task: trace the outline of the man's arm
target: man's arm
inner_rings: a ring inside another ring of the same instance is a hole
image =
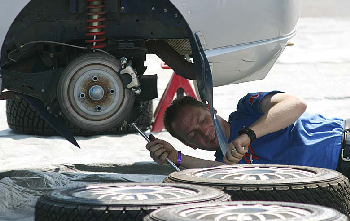
[[[306,102],[303,100],[287,94],[281,93],[274,94],[268,95],[261,100],[260,105],[260,109],[264,114],[254,123],[248,128],[252,129],[255,133],[257,138],[261,137],[267,134],[275,132],[285,128],[294,123],[305,111],[307,107]],[[238,163],[244,155],[248,150],[248,148],[241,148],[244,147],[248,147],[251,142],[250,138],[246,134],[242,134],[235,139],[229,146],[228,151],[223,159],[226,164]]]
[[[257,138],[261,137],[269,133],[275,132],[285,128],[292,124],[306,111],[307,105],[305,101],[299,98],[287,94],[281,93],[277,93],[279,94],[268,95],[261,100],[260,105],[260,110],[265,114],[258,119],[255,123],[250,126],[250,129],[254,130]]]
[[[177,150],[169,143],[163,140],[159,139],[154,139],[153,141],[149,142],[146,146],[146,148],[150,151],[150,155],[153,160],[159,164],[166,164],[166,158],[170,158],[168,159],[175,163],[177,162],[178,154]],[[181,165],[182,167],[187,168],[201,168],[218,166],[223,164],[224,163],[209,160],[205,160],[182,154]]]

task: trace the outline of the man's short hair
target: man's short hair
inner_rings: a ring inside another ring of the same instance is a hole
[[[169,106],[165,111],[163,118],[163,122],[166,130],[174,137],[178,139],[183,142],[185,142],[184,140],[180,138],[178,134],[175,132],[171,126],[172,122],[176,119],[177,119],[178,115],[184,106],[189,106],[205,108],[206,108],[206,104],[205,104],[190,96],[183,96],[185,97],[180,97],[175,99]]]

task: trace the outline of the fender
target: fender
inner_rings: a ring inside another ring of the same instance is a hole
[[[6,35],[10,27],[17,16],[21,11],[30,1],[31,0],[16,0],[16,2],[14,5],[13,0],[1,0],[2,7],[1,5],[0,10],[0,18],[1,22],[0,31],[0,45],[2,45]],[[1,58],[1,53],[0,55],[0,60]]]
[[[0,47],[3,44],[6,34],[8,31],[14,20],[23,8],[27,5],[30,0],[17,0],[15,5],[12,0],[2,0],[2,7],[0,7],[0,18],[1,22],[0,31]],[[2,81],[1,68],[0,70],[0,94],[1,96],[2,88]],[[1,59],[1,52],[0,54],[0,61]],[[9,14],[8,11],[12,11]]]
[[[234,83],[239,83],[247,81],[258,80],[265,78],[267,74],[285,47],[288,42],[296,33],[296,27],[300,17],[301,0],[246,0],[242,1],[210,0],[170,0],[179,11],[185,19],[193,33],[197,34],[202,44],[203,49],[210,64],[213,75],[213,87]]]

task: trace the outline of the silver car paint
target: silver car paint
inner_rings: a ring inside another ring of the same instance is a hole
[[[263,79],[266,75],[284,48],[289,39],[295,35],[296,26],[300,16],[301,0],[246,0],[242,1],[234,0],[219,0],[215,1],[211,0],[171,0],[185,18],[193,32],[199,35],[206,53],[208,59],[211,64],[213,76],[213,85],[217,86],[254,80]]]

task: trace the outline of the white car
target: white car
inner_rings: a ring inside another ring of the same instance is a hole
[[[46,109],[50,115],[57,116],[62,115],[73,133],[77,135],[88,135],[92,133],[109,133],[120,132],[127,121],[137,116],[139,125],[145,124],[149,127],[151,116],[151,102],[157,95],[157,77],[143,75],[146,69],[144,63],[147,54],[156,54],[178,74],[188,79],[197,79],[200,85],[204,74],[206,65],[210,64],[213,86],[218,86],[261,79],[265,77],[289,41],[296,34],[296,28],[300,15],[300,0],[105,0],[15,0],[2,0],[0,11],[2,21],[0,29],[1,55],[1,91],[5,90],[0,97],[7,100],[7,114],[9,126],[17,132],[32,134],[51,135],[50,126],[42,121],[38,114],[27,102],[32,103],[43,116]],[[47,119],[56,119],[49,116],[43,117]]]

